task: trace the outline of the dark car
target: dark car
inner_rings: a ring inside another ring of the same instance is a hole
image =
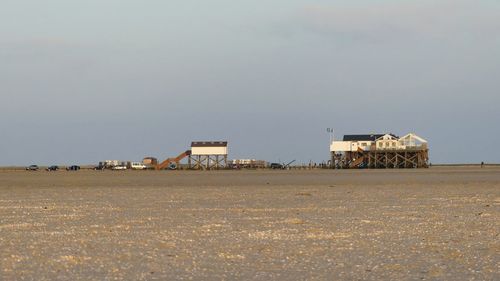
[[[76,171],[80,170],[80,166],[74,165],[70,166],[65,169],[68,171]]]
[[[55,165],[51,165],[53,166],[50,166],[45,170],[50,171],[55,171],[59,170],[59,167]]]
[[[278,163],[271,163],[269,167],[272,169],[282,169],[284,168],[282,164]]]
[[[27,169],[25,170],[30,171],[38,171],[39,169],[40,168],[36,165],[31,165],[25,168]]]

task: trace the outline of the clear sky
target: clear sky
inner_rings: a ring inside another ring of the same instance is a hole
[[[428,140],[431,147],[431,162],[500,162],[498,143],[500,136],[500,0],[331,0],[327,1],[301,0],[221,0],[203,1],[181,0],[3,0],[0,11],[0,165],[95,163],[106,159],[141,160],[144,156],[169,157],[187,149],[192,140],[229,140],[231,158],[252,158],[283,162],[295,159],[299,162],[320,161],[329,159],[327,126],[335,128],[337,138],[349,133],[376,133],[391,132],[399,135],[414,132]]]

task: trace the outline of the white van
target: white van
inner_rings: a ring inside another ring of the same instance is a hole
[[[121,165],[116,165],[118,166],[114,166],[110,169],[113,170],[127,170],[127,166]]]
[[[137,170],[142,170],[147,168],[146,165],[140,162],[130,162],[130,169]]]

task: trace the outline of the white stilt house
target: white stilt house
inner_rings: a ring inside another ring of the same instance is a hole
[[[355,135],[345,135],[342,141],[332,141],[330,148],[332,159],[332,165],[336,168],[417,168],[428,167],[428,148],[427,141],[413,133],[400,137],[393,134],[377,134]]]

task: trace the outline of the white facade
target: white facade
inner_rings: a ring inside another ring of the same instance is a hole
[[[330,146],[330,151],[350,151],[351,147],[351,142],[339,141],[333,141]]]
[[[330,152],[355,152],[361,149],[365,151],[370,151],[373,147],[377,150],[403,150],[408,149],[421,148],[427,145],[427,141],[413,133],[411,133],[399,138],[398,138],[390,134],[387,134],[379,138],[375,141],[366,140],[360,141],[333,141],[330,145]]]
[[[399,149],[399,145],[398,140],[397,138],[389,134],[387,134],[382,137],[376,140],[376,149],[385,150],[394,150]]]
[[[191,154],[194,155],[226,155],[228,154],[228,150],[227,146],[206,146],[200,147],[196,146],[191,148]]]
[[[375,142],[369,141],[333,141],[330,146],[330,151],[347,152],[351,152],[358,151],[358,149],[361,149],[366,151],[370,150],[371,145]]]

